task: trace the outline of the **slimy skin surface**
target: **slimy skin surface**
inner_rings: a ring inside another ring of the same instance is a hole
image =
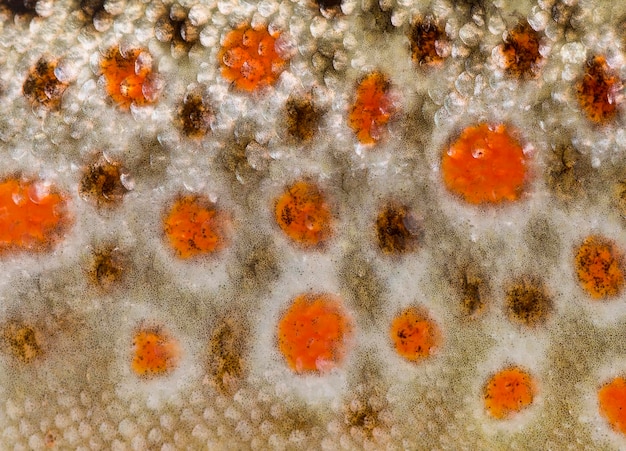
[[[349,450],[626,450],[626,266],[626,120],[623,84],[626,77],[626,1],[593,0],[0,0],[0,415],[0,450]]]

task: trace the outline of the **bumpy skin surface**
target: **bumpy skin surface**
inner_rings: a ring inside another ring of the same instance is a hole
[[[585,0],[265,0],[259,1],[221,0],[0,0],[0,449],[32,450],[409,449],[626,449],[622,416],[626,314],[622,253],[626,246],[626,141],[621,78],[626,74],[626,2]],[[308,298],[314,293],[333,293],[331,298]]]

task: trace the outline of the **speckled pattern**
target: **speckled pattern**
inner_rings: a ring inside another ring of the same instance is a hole
[[[54,187],[67,198],[68,219],[62,240],[41,252],[11,249],[0,252],[0,449],[118,450],[279,449],[537,450],[626,449],[626,437],[612,428],[599,411],[598,390],[615,377],[626,375],[626,291],[621,289],[605,299],[594,299],[580,286],[575,269],[576,250],[592,235],[610,243],[620,266],[626,246],[626,133],[621,79],[626,78],[626,5],[610,0],[352,0],[315,2],[311,0],[38,0],[0,0],[0,179],[17,175]],[[528,172],[518,200],[491,205],[471,205],[445,188],[440,171],[442,155],[464,128],[484,123],[504,123],[522,145]],[[277,325],[294,298],[306,293],[329,293],[341,301],[353,324],[343,360],[331,370],[294,373],[278,349]],[[217,56],[228,32],[246,24],[276,34],[275,51],[286,61],[276,82],[249,93],[224,78]],[[162,220],[178,198],[201,196],[229,216],[229,242],[211,255],[183,260],[169,247]],[[284,234],[274,218],[276,201],[288,186],[303,180],[318,185],[331,212],[333,233],[318,246],[301,247]],[[385,97],[393,107],[374,144],[361,144],[348,122],[359,82],[376,71],[387,78]],[[532,404],[507,418],[489,416],[483,398],[486,383],[498,370],[519,366],[534,378]],[[410,307],[420,310],[438,327],[437,347],[426,357],[412,363],[396,354],[389,330],[395,317]],[[147,100],[121,107],[108,98],[101,61],[113,48],[123,57],[143,48],[138,65],[148,82],[138,90]],[[140,330],[164,331],[180,352],[169,369],[147,378],[133,373],[133,336]],[[594,57],[606,104],[602,114],[589,117],[578,97],[586,71]],[[402,214],[388,227],[411,245],[382,243],[377,219],[392,206]],[[540,53],[524,56],[521,70],[508,67],[519,48]],[[37,89],[37,73],[45,74],[43,88]],[[423,50],[410,43],[417,35]]]

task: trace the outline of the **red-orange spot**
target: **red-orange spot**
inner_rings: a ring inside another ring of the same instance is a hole
[[[465,201],[473,204],[490,203],[498,203],[502,201],[513,201],[518,199],[522,191],[526,178],[526,159],[521,145],[509,132],[504,124],[495,125],[481,124],[464,129],[459,138],[444,151],[442,158],[442,174],[445,185],[450,191],[463,197]]]
[[[205,197],[197,196],[186,196],[176,201],[165,217],[163,223],[166,236],[169,243],[175,251],[178,257],[184,259],[213,253],[224,248],[228,242],[228,229],[229,219],[227,214],[217,209],[213,203]]]
[[[410,307],[405,310],[392,321],[390,333],[394,346],[399,355],[410,361],[417,362],[431,355],[440,344],[441,338],[437,324],[418,308]]]
[[[123,55],[117,46],[108,51],[101,61],[100,66],[106,85],[106,92],[122,109],[129,109],[132,103],[139,106],[154,103],[157,99],[162,86],[161,79],[152,71],[152,57],[147,50],[137,49],[130,49]]]
[[[352,321],[343,308],[340,300],[330,294],[320,294],[316,295],[302,295],[295,298],[289,308],[283,315],[278,325],[278,342],[279,348],[291,369],[297,373],[314,372],[326,372],[340,364],[345,356],[349,339],[352,333]]]
[[[289,187],[277,200],[275,210],[275,217],[278,224],[285,234],[294,241],[306,247],[311,247],[322,243],[330,238],[332,234],[332,218],[330,209],[322,193],[316,185],[305,181],[299,181]]]
[[[586,66],[584,76],[577,86],[578,101],[581,107],[589,119],[594,123],[599,124],[608,122],[616,116],[618,104],[620,100],[620,93],[622,89],[622,84],[619,76],[610,69],[603,56],[596,56],[589,60]]]
[[[395,109],[390,91],[391,84],[387,77],[379,72],[374,72],[367,75],[357,86],[355,102],[351,108],[348,119],[348,124],[356,134],[360,143],[365,144],[373,144],[380,140],[384,132],[384,127],[395,112]]]
[[[65,198],[46,182],[40,181],[27,181],[16,178],[10,178],[0,182],[0,252],[12,249],[39,251],[48,250],[61,239],[66,228],[69,224],[69,218]]]
[[[575,258],[575,263],[578,279],[581,286],[593,299],[603,299],[616,296],[620,293],[624,285],[624,274],[620,260],[620,256],[613,243],[601,237],[595,236],[590,236],[584,240],[582,244],[578,249]]]
[[[222,76],[233,83],[237,89],[248,91],[255,91],[265,86],[272,85],[284,69],[286,61],[276,50],[275,44],[281,33],[275,32],[270,34],[269,30],[260,28],[254,29],[249,26],[243,26],[228,33],[218,54],[218,60],[221,66]]]
[[[484,389],[484,403],[488,413],[493,417],[497,419],[504,419],[509,417],[529,406],[533,401],[537,391],[536,383],[529,373],[517,367],[510,367],[499,372],[492,376],[487,383]]]
[[[133,341],[133,349],[132,370],[139,376],[149,378],[164,375],[172,370],[177,366],[180,355],[180,349],[176,340],[171,337],[159,328],[139,330],[134,336]]]
[[[609,423],[613,429],[623,434],[626,434],[626,380],[622,377],[618,377],[603,385],[598,391],[599,410],[601,414]]]

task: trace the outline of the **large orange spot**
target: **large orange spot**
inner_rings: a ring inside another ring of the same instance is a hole
[[[237,89],[248,91],[254,91],[262,87],[272,85],[284,69],[286,61],[276,52],[275,44],[281,33],[271,33],[266,29],[254,29],[249,26],[243,26],[228,33],[218,54],[218,60],[221,66],[221,72],[223,77],[232,82]]]
[[[497,419],[504,419],[522,410],[527,407],[532,403],[537,390],[536,383],[529,373],[517,367],[512,367],[503,370],[492,376],[487,383],[484,389],[484,401],[486,409],[491,416]]]
[[[622,377],[617,377],[610,382],[602,386],[598,391],[599,410],[601,414],[609,423],[614,430],[626,435],[626,380]]]
[[[217,209],[214,204],[204,197],[196,196],[186,196],[176,201],[163,220],[165,234],[169,242],[179,258],[186,259],[200,255],[213,253],[225,247],[228,241],[228,227],[229,219],[227,214]]]
[[[624,284],[624,274],[618,253],[613,243],[601,237],[595,236],[590,236],[584,240],[583,244],[578,249],[575,258],[575,263],[578,279],[581,286],[593,299],[601,299],[615,296],[620,293]]]
[[[291,369],[297,373],[314,372],[326,372],[341,363],[345,355],[348,342],[352,334],[352,321],[342,307],[340,300],[331,295],[325,294],[316,295],[301,295],[294,299],[291,306],[283,315],[278,325],[278,342],[279,348]]]
[[[399,355],[408,360],[415,362],[430,356],[441,341],[439,329],[435,322],[428,318],[426,314],[413,306],[405,310],[392,321],[390,332],[394,346]]]
[[[586,66],[584,76],[577,86],[577,91],[579,104],[589,119],[596,124],[606,123],[614,118],[617,112],[617,108],[622,88],[622,84],[618,75],[611,71],[603,56],[596,56],[589,60]]]
[[[10,178],[0,182],[0,252],[12,249],[39,251],[49,250],[62,236],[69,223],[68,213],[65,198],[50,185],[42,181],[35,181],[31,182],[16,178]]]
[[[294,241],[306,247],[310,247],[320,244],[329,239],[332,233],[332,219],[330,209],[322,193],[316,185],[303,181],[299,181],[289,187],[277,200],[275,210],[275,217],[278,224],[285,234]]]
[[[180,354],[180,349],[177,341],[171,337],[159,328],[139,330],[134,336],[133,341],[133,351],[132,370],[139,376],[150,378],[157,376],[164,375],[174,369],[177,365]]]
[[[355,101],[349,114],[348,123],[357,136],[360,143],[365,144],[373,144],[380,140],[384,132],[384,127],[388,122],[395,111],[392,97],[390,93],[390,83],[387,77],[379,72],[374,72],[367,75],[359,84],[357,88]]]
[[[526,160],[522,147],[518,141],[509,134],[506,126],[502,124],[496,125],[481,124],[464,129],[459,138],[449,146],[442,156],[442,170],[443,180],[447,188],[454,193],[463,197],[465,201],[473,204],[490,203],[498,203],[502,201],[513,201],[518,199],[522,191],[526,177]]]
[[[157,99],[162,88],[162,80],[152,71],[152,56],[147,50],[137,49],[131,49],[122,54],[117,46],[108,51],[101,61],[100,66],[106,85],[106,92],[122,109],[129,109],[132,103],[139,106],[154,103]]]

